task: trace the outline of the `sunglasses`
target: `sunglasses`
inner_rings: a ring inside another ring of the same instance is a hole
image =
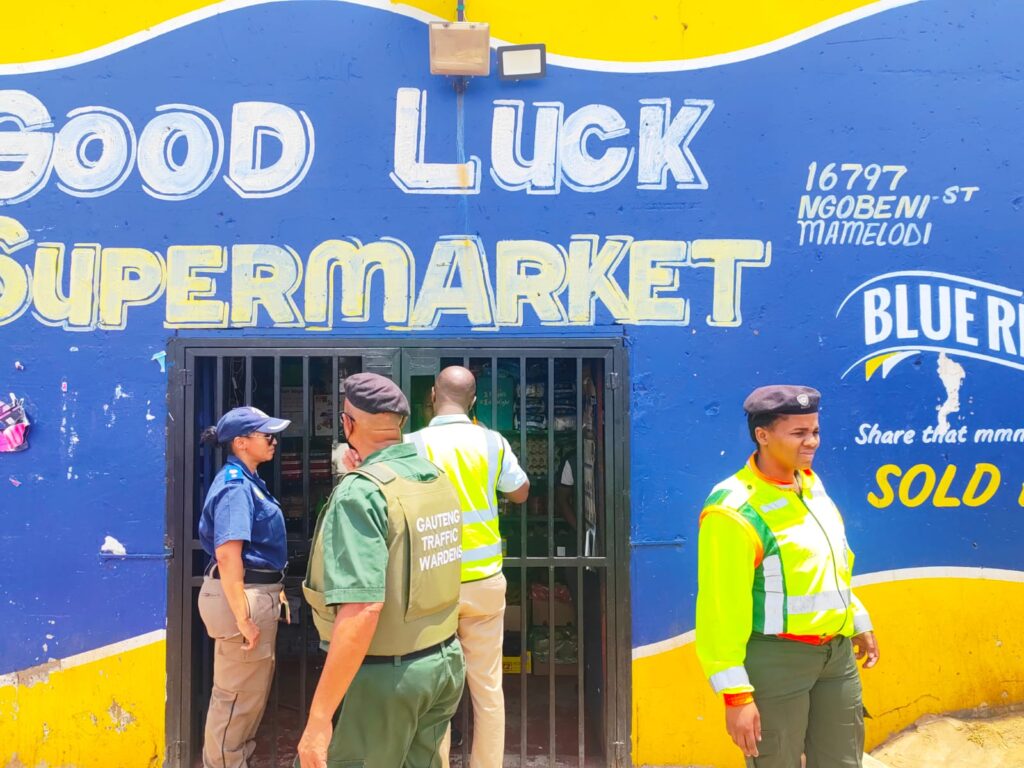
[[[279,441],[277,435],[273,434],[268,434],[264,433],[254,432],[246,437],[261,437],[265,439],[268,444],[275,444]]]

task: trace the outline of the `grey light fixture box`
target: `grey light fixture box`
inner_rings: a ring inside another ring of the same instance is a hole
[[[430,74],[458,76],[488,76],[490,72],[490,45],[489,24],[473,22],[429,22]]]
[[[544,43],[534,44],[503,46],[498,48],[497,53],[499,77],[504,80],[518,80],[543,78],[546,74],[546,47]]]

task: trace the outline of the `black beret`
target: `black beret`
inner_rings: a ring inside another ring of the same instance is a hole
[[[390,413],[407,416],[411,413],[408,400],[399,387],[391,380],[378,374],[370,373],[359,373],[347,377],[344,382],[344,395],[347,401],[360,410],[371,414]]]
[[[757,388],[745,399],[743,407],[748,416],[767,415],[788,415],[818,413],[821,395],[819,391],[811,387],[796,385],[770,385]]]

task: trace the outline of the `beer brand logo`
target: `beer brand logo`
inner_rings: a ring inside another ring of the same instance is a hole
[[[837,310],[836,316],[859,307],[862,313],[864,344],[868,351],[843,373],[843,379],[863,364],[865,380],[869,380],[878,372],[884,379],[902,360],[927,352],[937,353],[941,358],[967,358],[1024,371],[1024,294],[1021,290],[962,276],[930,271],[899,271],[874,277],[851,291]]]

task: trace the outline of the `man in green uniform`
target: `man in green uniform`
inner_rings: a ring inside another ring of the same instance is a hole
[[[818,413],[820,394],[811,387],[776,385],[756,389],[744,402],[750,434],[757,448],[745,467],[713,488],[700,516],[696,642],[697,655],[715,691],[724,694],[727,730],[752,768],[799,768],[803,754],[808,768],[861,768],[864,732],[861,684],[855,659],[865,658],[865,668],[878,662],[878,648],[867,611],[851,590],[853,554],[848,546],[842,517],[810,465],[820,444]]]
[[[465,675],[464,657],[456,636],[461,567],[461,517],[459,501],[450,482],[436,466],[417,455],[415,446],[402,444],[402,427],[410,408],[398,386],[380,375],[364,373],[346,379],[343,426],[350,448],[348,464],[359,467],[343,476],[316,526],[304,590],[327,656],[299,745],[297,764],[304,768],[359,766],[366,768],[436,768],[439,764],[439,746],[462,695]]]

